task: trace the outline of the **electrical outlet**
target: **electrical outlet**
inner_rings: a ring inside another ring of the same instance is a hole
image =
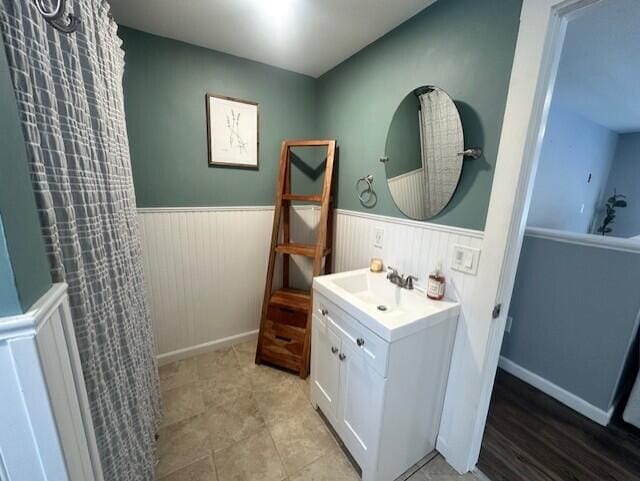
[[[381,248],[383,248],[384,242],[384,229],[379,227],[374,229],[374,247]]]
[[[506,333],[510,333],[511,328],[512,326],[513,318],[510,316],[508,316],[506,321],[505,330]]]

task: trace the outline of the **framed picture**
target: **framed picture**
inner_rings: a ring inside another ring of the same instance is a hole
[[[242,168],[258,169],[259,165],[258,151],[259,141],[258,131],[259,125],[259,108],[258,103],[229,97],[210,94],[206,94],[208,157],[208,164],[212,166],[222,166]]]

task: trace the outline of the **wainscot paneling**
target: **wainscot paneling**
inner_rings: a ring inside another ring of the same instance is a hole
[[[388,179],[388,185],[390,193],[396,205],[402,205],[402,211],[411,218],[416,219],[420,219],[425,217],[424,212],[425,202],[424,187],[425,181],[422,168],[420,168]]]
[[[258,327],[266,270],[274,207],[192,208],[139,208],[139,220],[143,246],[147,286],[151,307],[158,353],[162,361],[184,357],[198,351],[211,349],[254,336]],[[450,270],[453,245],[458,244],[481,248],[482,232],[338,209],[336,217],[336,230],[334,266],[336,272],[368,266],[371,257],[379,257],[402,273],[410,273],[419,277],[418,288],[422,287],[428,274],[441,261],[448,281],[447,296],[464,301],[465,297],[473,288],[477,277]],[[292,221],[292,238],[299,242],[312,242],[318,218],[318,210],[311,206],[300,206],[295,209]],[[292,268],[292,282],[296,285],[309,285],[307,259],[297,259]],[[376,229],[384,229],[383,247],[373,246]],[[463,339],[464,314],[457,330]]]

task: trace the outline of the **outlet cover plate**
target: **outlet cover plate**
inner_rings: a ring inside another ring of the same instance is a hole
[[[377,226],[374,230],[374,247],[379,248],[383,248],[384,242],[384,229]]]

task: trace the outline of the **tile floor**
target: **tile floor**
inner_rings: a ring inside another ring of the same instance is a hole
[[[160,367],[160,374],[164,405],[164,416],[158,442],[159,461],[156,472],[157,481],[358,481],[359,477],[317,412],[313,410],[308,398],[308,383],[296,376],[273,368],[254,365],[255,340],[229,348],[204,354]],[[439,455],[410,477],[410,481],[470,481],[478,479],[473,475],[458,476]]]

